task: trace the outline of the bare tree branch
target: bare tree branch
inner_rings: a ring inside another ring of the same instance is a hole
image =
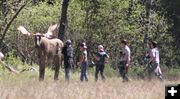
[[[16,18],[21,11],[26,5],[28,3],[25,3],[25,4],[20,7],[20,8],[13,17],[10,21],[6,26],[3,32],[2,38],[0,40],[0,45],[1,45],[6,35],[6,34],[12,23]]]

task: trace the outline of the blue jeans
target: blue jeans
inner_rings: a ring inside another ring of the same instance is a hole
[[[69,68],[65,68],[65,77],[66,81],[69,81],[70,79],[70,66]]]
[[[83,63],[82,61],[81,68],[81,72],[80,79],[82,82],[85,78],[86,81],[88,81],[87,72],[88,67],[88,63],[89,62],[85,61]]]

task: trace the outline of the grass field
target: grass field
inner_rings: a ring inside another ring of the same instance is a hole
[[[131,79],[131,81],[127,83],[123,83],[121,79],[122,78],[115,77],[107,78],[105,82],[102,82],[100,79],[98,82],[94,82],[94,78],[93,75],[89,75],[89,82],[80,82],[79,79],[79,74],[73,74],[70,82],[65,82],[63,73],[60,77],[60,80],[55,82],[53,80],[53,73],[47,74],[46,73],[46,77],[45,81],[41,82],[38,81],[38,73],[36,72],[25,72],[27,73],[17,74],[5,74],[7,75],[1,74],[0,77],[0,99],[164,99],[165,95],[165,85],[168,84],[175,84],[180,83],[180,80],[174,81],[169,81],[167,80],[163,82],[161,82],[156,79],[150,82],[145,80],[143,80]]]

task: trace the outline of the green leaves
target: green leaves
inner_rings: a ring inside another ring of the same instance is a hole
[[[135,60],[144,54],[143,46],[146,21],[145,3],[136,0],[132,5],[130,0],[70,0],[69,4],[68,13],[68,21],[67,28],[65,38],[70,39],[76,44],[73,45],[78,45],[79,41],[86,41],[88,46],[92,46],[87,50],[91,51],[96,49],[96,45],[101,44],[105,46],[108,52],[113,52],[114,58],[118,59],[120,48],[120,43],[121,39],[126,38],[128,41],[133,54],[132,57],[134,62]],[[37,5],[30,4],[20,13],[18,17],[13,24],[10,30],[9,28],[8,35],[5,41],[12,43],[17,43],[19,48],[25,52],[32,53],[36,53],[31,50],[34,46],[32,38],[30,39],[23,36],[18,33],[16,28],[21,25],[25,26],[30,32],[46,32],[48,28],[51,23],[59,23],[60,17],[62,0],[54,0],[54,6],[49,5],[45,2],[41,2]],[[149,36],[151,39],[156,40],[159,44],[159,48],[160,50],[162,63],[165,63],[170,59],[171,62],[176,62],[179,58],[175,54],[179,52],[179,50],[175,51],[174,52],[176,44],[171,43],[175,41],[175,40],[170,31],[170,29],[173,25],[173,23],[169,22],[164,9],[162,14],[158,9],[162,6],[160,0],[154,1],[153,4],[151,20],[151,26]],[[9,14],[8,17],[12,17],[13,14]],[[24,51],[23,48],[27,48],[29,50]],[[0,20],[0,24],[2,25],[2,20]],[[2,14],[1,12],[0,17],[2,19]],[[57,33],[54,34],[57,35]]]

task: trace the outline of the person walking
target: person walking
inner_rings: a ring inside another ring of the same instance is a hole
[[[121,49],[122,47],[120,54],[120,65],[118,67],[121,78],[122,76],[123,82],[128,81],[129,81],[128,74],[128,70],[131,59],[131,53],[130,49],[127,44],[127,40],[123,39],[121,42]]]
[[[160,66],[160,60],[159,51],[157,47],[157,42],[156,41],[152,41],[149,43],[150,51],[149,53],[150,59],[148,63],[149,64],[148,71],[149,80],[151,80],[152,76],[152,73],[155,72],[156,76],[162,81],[163,81],[162,72]]]
[[[64,63],[65,73],[65,77],[66,81],[69,81],[70,79],[70,71],[73,64],[73,48],[71,42],[71,40],[67,40],[63,49],[62,52],[64,55]]]
[[[105,80],[104,71],[106,60],[104,59],[109,58],[108,54],[104,51],[104,47],[101,45],[99,45],[98,48],[98,53],[95,54],[94,52],[93,55],[95,57],[96,63],[95,62],[96,67],[95,74],[95,81],[99,80],[98,79],[98,75],[100,71],[100,73],[101,77],[104,82]]]

